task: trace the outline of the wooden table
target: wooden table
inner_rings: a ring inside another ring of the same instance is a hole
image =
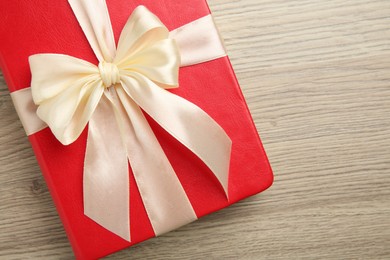
[[[350,259],[390,259],[390,0],[298,0],[292,1],[272,0],[209,0],[249,106],[275,172],[275,182],[271,189],[178,230],[113,255],[109,259]],[[0,259],[71,259],[73,254],[31,149],[12,104],[5,82],[1,77],[0,84]]]

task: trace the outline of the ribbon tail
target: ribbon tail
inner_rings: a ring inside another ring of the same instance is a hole
[[[127,119],[122,121],[126,135],[124,137],[130,164],[145,207],[153,228],[156,235],[160,235],[164,233],[196,220],[197,217],[187,196],[180,182],[159,143],[142,112],[138,106],[127,94],[122,88],[117,88],[117,93],[127,117],[121,117]]]
[[[121,77],[122,83],[128,95],[148,114],[169,133],[200,158],[214,174],[223,188],[228,199],[228,183],[231,148],[232,142],[221,126],[220,126],[203,110],[194,104],[186,100],[163,89],[147,78],[137,73],[132,73],[131,76],[125,76]]]
[[[130,220],[129,197],[129,181],[128,160],[126,154],[126,150],[122,141],[119,127],[118,127],[116,118],[112,116],[116,112],[109,101],[104,94],[89,123],[87,145],[85,159],[83,184],[84,188],[83,192],[84,196],[84,214],[105,228],[126,240],[130,242]]]

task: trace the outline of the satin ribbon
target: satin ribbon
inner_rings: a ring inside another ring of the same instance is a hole
[[[84,213],[100,225],[130,242],[129,177],[128,160],[132,170],[150,221],[156,236],[197,219],[191,204],[174,171],[143,114],[142,110],[148,114],[169,133],[200,158],[216,176],[228,197],[228,177],[231,146],[231,141],[222,128],[200,108],[186,100],[167,91],[166,89],[178,87],[179,66],[191,65],[225,56],[225,52],[214,25],[203,41],[193,43],[187,37],[196,30],[201,33],[213,24],[211,16],[204,17],[170,33],[160,20],[143,6],[136,7],[123,29],[116,48],[107,7],[104,0],[68,0],[99,62],[98,66],[70,56],[57,54],[37,54],[29,57],[32,76],[31,91],[34,103],[38,106],[37,111],[38,117],[49,126],[54,135],[62,144],[67,145],[75,142],[88,123],[88,134],[83,176]],[[26,118],[34,108],[29,101],[29,88],[12,96],[22,121],[34,121]],[[31,128],[26,129],[27,133],[42,129],[45,125],[36,119],[34,123],[23,122]],[[177,38],[178,44],[171,38]]]

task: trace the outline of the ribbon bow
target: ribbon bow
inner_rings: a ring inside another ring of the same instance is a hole
[[[50,128],[57,139],[64,145],[74,143],[88,123],[88,135],[84,166],[83,189],[85,214],[100,225],[130,242],[129,183],[129,161],[146,210],[156,235],[160,234],[192,221],[197,217],[174,171],[143,114],[142,110],[148,114],[169,133],[200,158],[212,171],[218,179],[227,195],[228,191],[228,173],[231,145],[231,141],[222,128],[200,108],[186,100],[169,92],[165,89],[178,87],[178,75],[180,63],[180,52],[174,40],[169,38],[169,31],[156,16],[142,6],[136,8],[125,25],[116,48],[107,8],[104,1],[68,0],[99,62],[98,66],[70,56],[57,54],[37,54],[29,57],[32,75],[31,88],[34,102],[38,107],[37,114]],[[96,9],[103,10],[102,15],[94,13]]]

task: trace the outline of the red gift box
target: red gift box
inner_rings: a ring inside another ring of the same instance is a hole
[[[170,135],[148,116],[147,119],[174,169],[187,195],[198,218],[228,206],[242,199],[265,190],[272,184],[273,178],[270,166],[228,58],[224,57],[180,69],[180,87],[169,91],[190,101],[206,111],[226,132],[233,142],[230,165],[228,200],[216,179],[206,165],[196,156]],[[86,128],[77,141],[68,146],[62,145],[53,135],[48,127],[28,137],[31,143],[60,216],[77,258],[88,259],[101,257],[155,236],[133,176],[130,169],[130,202],[131,242],[126,241],[100,226],[83,214],[83,169],[87,135]],[[31,76],[28,60],[28,56],[39,53],[62,53],[88,61],[94,64],[98,62],[67,1],[37,1],[20,0],[16,1],[1,1],[0,6],[0,65],[11,93],[30,86]],[[210,14],[207,4],[204,0],[182,1],[168,0],[154,1],[150,0],[142,1],[106,0],[116,41],[123,27],[133,10],[140,4],[144,5],[161,19],[168,29],[172,30]]]

